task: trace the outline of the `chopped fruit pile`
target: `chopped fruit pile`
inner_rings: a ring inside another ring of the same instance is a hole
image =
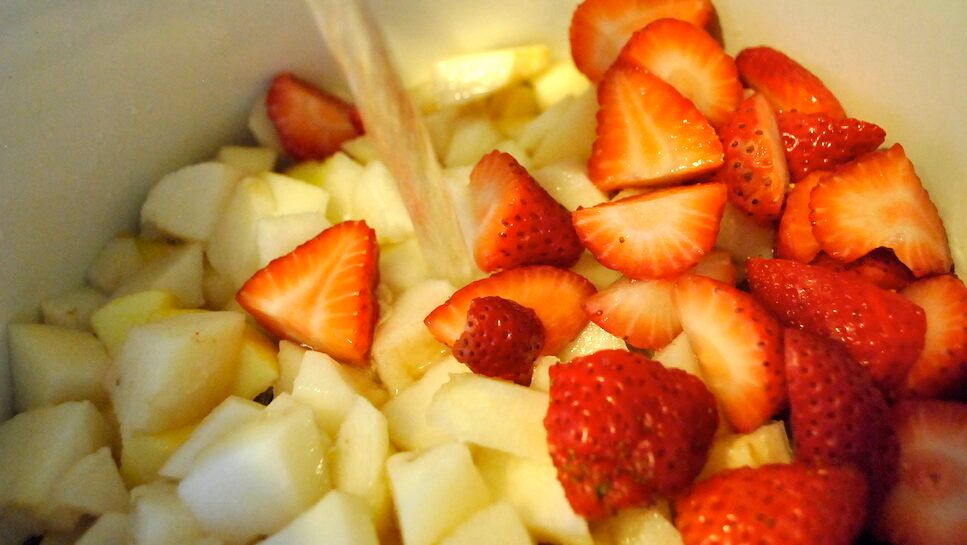
[[[0,542],[23,543],[242,545],[399,545],[850,544],[876,538],[897,545],[964,545],[967,534],[967,287],[955,272],[944,224],[904,148],[874,123],[853,118],[813,71],[770,46],[727,52],[713,30],[718,19],[710,0],[585,0],[574,10],[569,33],[572,59],[553,59],[549,46],[537,44],[446,58],[411,93],[441,163],[443,184],[460,221],[459,234],[478,269],[465,286],[435,277],[416,237],[429,219],[410,216],[354,105],[287,73],[276,76],[248,120],[259,147],[227,146],[213,160],[169,173],[152,188],[141,210],[141,232],[110,240],[88,270],[88,286],[42,302],[42,324],[13,324],[7,331],[17,417],[0,424]]]

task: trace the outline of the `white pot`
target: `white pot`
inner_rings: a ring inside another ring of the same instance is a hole
[[[31,314],[42,298],[81,284],[83,272],[99,247],[119,230],[134,228],[139,204],[150,184],[176,167],[211,156],[220,144],[244,139],[245,112],[273,73],[288,69],[333,84],[339,79],[301,0],[201,0],[154,2],[103,0],[33,2],[13,0],[0,4],[0,280],[0,325]],[[944,0],[901,1],[897,0],[720,0],[716,2],[728,50],[733,53],[748,45],[769,44],[786,51],[816,72],[837,95],[852,116],[878,123],[886,129],[889,141],[902,142],[942,212],[960,270],[967,266],[967,140],[962,135],[967,116],[965,63],[967,2]],[[539,41],[551,42],[560,55],[567,54],[567,24],[576,1],[530,0],[372,0],[405,76],[412,81],[433,58],[458,52]],[[0,420],[10,408],[6,349],[0,336]]]

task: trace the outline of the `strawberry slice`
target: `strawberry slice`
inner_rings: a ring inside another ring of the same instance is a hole
[[[923,309],[926,317],[926,338],[923,350],[907,376],[903,390],[905,394],[926,397],[939,397],[959,395],[967,399],[967,288],[960,279],[952,275],[943,275],[917,281],[902,291],[902,295]]]
[[[473,197],[475,220],[478,229],[474,243],[475,258],[479,267],[487,272],[527,265],[545,264],[568,268],[576,262],[583,250],[572,225],[570,212],[550,196],[511,155],[496,150],[482,157],[470,174],[470,187]]]
[[[898,443],[889,420],[889,407],[884,396],[874,383],[867,369],[855,362],[838,346],[804,331],[789,329],[784,331],[785,363],[793,437],[796,448],[796,459],[807,464],[818,466],[853,465],[865,473],[869,479],[871,500],[874,506],[881,501],[894,483],[898,456]]]
[[[375,291],[378,280],[378,249],[375,233],[364,221],[348,221],[334,225],[290,253],[271,262],[248,280],[236,295],[237,302],[256,319],[259,324],[274,335],[326,353],[339,361],[366,367],[378,313]]]
[[[674,299],[683,328],[700,363],[701,368],[711,390],[719,402],[727,419],[741,433],[751,432],[764,423],[782,408],[786,400],[785,379],[783,371],[781,328],[776,320],[748,294],[726,284],[700,276],[686,275],[678,281],[674,293]]]
[[[296,160],[323,159],[339,150],[342,143],[362,134],[362,126],[355,108],[338,98],[328,94],[288,73],[283,73],[276,76],[272,82],[266,97],[267,112],[278,134],[285,151]]]
[[[785,205],[778,227],[775,252],[776,257],[795,260],[804,263],[811,263],[821,251],[821,247],[813,234],[809,207],[811,192],[829,173],[819,171],[811,174],[795,184],[786,196]]]
[[[824,113],[835,118],[847,117],[838,100],[820,79],[790,57],[774,49],[767,47],[754,47],[743,50],[736,58],[736,63],[741,79],[747,86],[764,95],[777,111],[782,112],[797,111],[801,113]]]
[[[843,263],[821,252],[811,264],[839,272],[847,273],[884,289],[893,290],[903,289],[915,280],[910,270],[897,260],[891,251],[883,249],[878,249],[850,263]]]
[[[511,381],[528,386],[532,376],[533,363],[543,347],[544,337],[543,327],[535,312],[512,301],[495,296],[475,298],[468,308],[466,328],[454,344],[453,353],[455,359],[466,364],[475,373]]]
[[[967,405],[959,403],[925,400],[921,401],[904,401],[893,408],[893,421],[900,443],[899,481],[883,505],[877,518],[878,534],[893,543],[904,545],[962,545],[967,535],[967,427]]]
[[[779,218],[789,179],[782,143],[777,127],[775,115],[768,101],[759,93],[744,99],[729,120],[720,130],[724,152],[724,163],[717,175],[717,179],[728,185],[730,201],[757,221],[767,223]]]
[[[599,81],[615,60],[621,50],[633,33],[653,21],[663,18],[674,18],[684,20],[698,27],[705,27],[712,17],[714,10],[710,0],[586,0],[577,7],[572,16],[569,33],[571,51],[576,67],[593,81]]]
[[[604,350],[550,368],[550,402],[544,421],[551,458],[557,469],[558,478],[573,509],[580,515],[593,519],[609,515],[622,508],[653,503],[655,493],[670,497],[687,487],[703,467],[718,421],[714,399],[699,378],[677,369],[670,369],[641,355],[622,350]]]
[[[899,260],[911,270],[916,277],[949,272],[952,266],[952,260],[943,223],[936,208],[923,186],[902,146],[897,144],[887,150],[873,152],[839,168],[812,190],[810,203],[813,232],[823,250],[836,259],[848,262],[856,259],[879,247],[891,248]]]
[[[543,326],[545,339],[543,354],[556,354],[582,330],[587,323],[582,307],[584,300],[596,291],[593,285],[583,277],[570,271],[548,266],[530,266],[506,270],[473,282],[456,291],[449,300],[432,311],[424,321],[432,335],[443,344],[453,346],[465,328],[470,304],[476,298],[495,295],[508,299],[535,311]]]
[[[675,526],[679,529],[684,545],[748,545],[752,544],[775,545],[851,545],[865,522],[867,501],[866,486],[862,474],[852,468],[813,468],[800,464],[774,464],[753,468],[746,467],[723,471],[701,482],[675,502]]]
[[[622,272],[629,277],[639,279],[657,278],[681,273],[698,263],[711,249],[715,242],[726,198],[726,187],[722,184],[710,183],[659,190],[575,211],[572,218],[577,233],[584,245],[603,266]]]
[[[654,21],[635,33],[622,50],[617,61],[640,66],[670,84],[685,97],[692,101],[714,127],[722,125],[743,99],[743,91],[734,60],[725,53],[721,45],[701,28],[682,20],[665,18]]]
[[[616,64],[601,81],[597,92],[598,104],[596,135],[588,163],[589,178],[602,190],[609,191],[622,188],[663,184],[695,177],[714,170],[722,164],[722,146],[714,130],[694,104],[658,77],[637,66]]]
[[[829,170],[837,165],[851,161],[864,154],[875,150],[883,143],[886,133],[882,128],[874,124],[851,118],[835,118],[823,113],[806,114],[798,112],[784,112],[777,115],[778,126],[782,137],[791,178],[794,182],[800,180],[813,171]]]
[[[830,339],[842,345],[853,359],[869,368],[871,375],[880,388],[889,393],[901,383],[923,347],[926,325],[923,310],[901,296],[845,274],[788,260],[750,259],[746,266],[747,277],[752,293],[787,326],[800,328],[824,338]]]

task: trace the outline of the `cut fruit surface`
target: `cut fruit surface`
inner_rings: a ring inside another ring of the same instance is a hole
[[[754,47],[743,50],[735,59],[742,81],[749,87],[764,95],[778,112],[796,111],[803,113],[825,113],[835,118],[845,117],[845,112],[837,99],[825,86],[820,79],[794,60],[783,53],[768,47]]]
[[[637,348],[656,349],[663,347],[673,340],[676,335],[681,332],[681,326],[673,300],[674,280],[663,279],[645,280],[636,280],[624,278],[587,299],[584,308],[590,320],[602,328]]]
[[[810,200],[812,191],[828,174],[824,172],[815,172],[796,182],[786,196],[785,205],[778,227],[775,255],[779,258],[795,260],[804,263],[809,263],[821,252],[821,248],[813,233],[813,228],[810,219]]]
[[[322,159],[339,150],[341,144],[361,134],[361,123],[353,107],[341,100],[320,90],[288,73],[283,73],[275,77],[266,96],[266,109],[285,151],[297,160]]]
[[[924,397],[964,396],[967,391],[967,289],[962,280],[952,275],[942,275],[915,282],[902,291],[902,295],[923,309],[926,319],[926,336],[923,350],[911,369],[901,389],[901,393]]]

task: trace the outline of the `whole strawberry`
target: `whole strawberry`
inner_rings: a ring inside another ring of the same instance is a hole
[[[885,140],[885,131],[877,125],[851,118],[838,119],[823,113],[784,112],[777,115],[778,127],[784,144],[791,180],[797,182],[812,172],[829,170],[837,165],[848,162],[866,153],[876,150]]]
[[[699,379],[681,370],[669,369],[641,355],[619,350],[604,350],[550,368],[550,404],[544,422],[548,436],[549,450],[565,493],[575,512],[590,519],[602,518],[624,507],[650,504],[655,494],[672,496],[686,488],[703,467],[718,420],[714,398]]]
[[[746,467],[721,472],[698,484],[675,502],[675,523],[685,545],[850,545],[865,522],[867,499],[866,484],[863,475],[853,468],[814,468],[796,463],[769,465],[753,468]]]
[[[496,296],[475,298],[469,305],[466,328],[453,346],[453,355],[459,361],[466,364],[475,373],[528,385],[532,375],[532,365],[544,346],[544,329],[535,311],[513,301]]]

